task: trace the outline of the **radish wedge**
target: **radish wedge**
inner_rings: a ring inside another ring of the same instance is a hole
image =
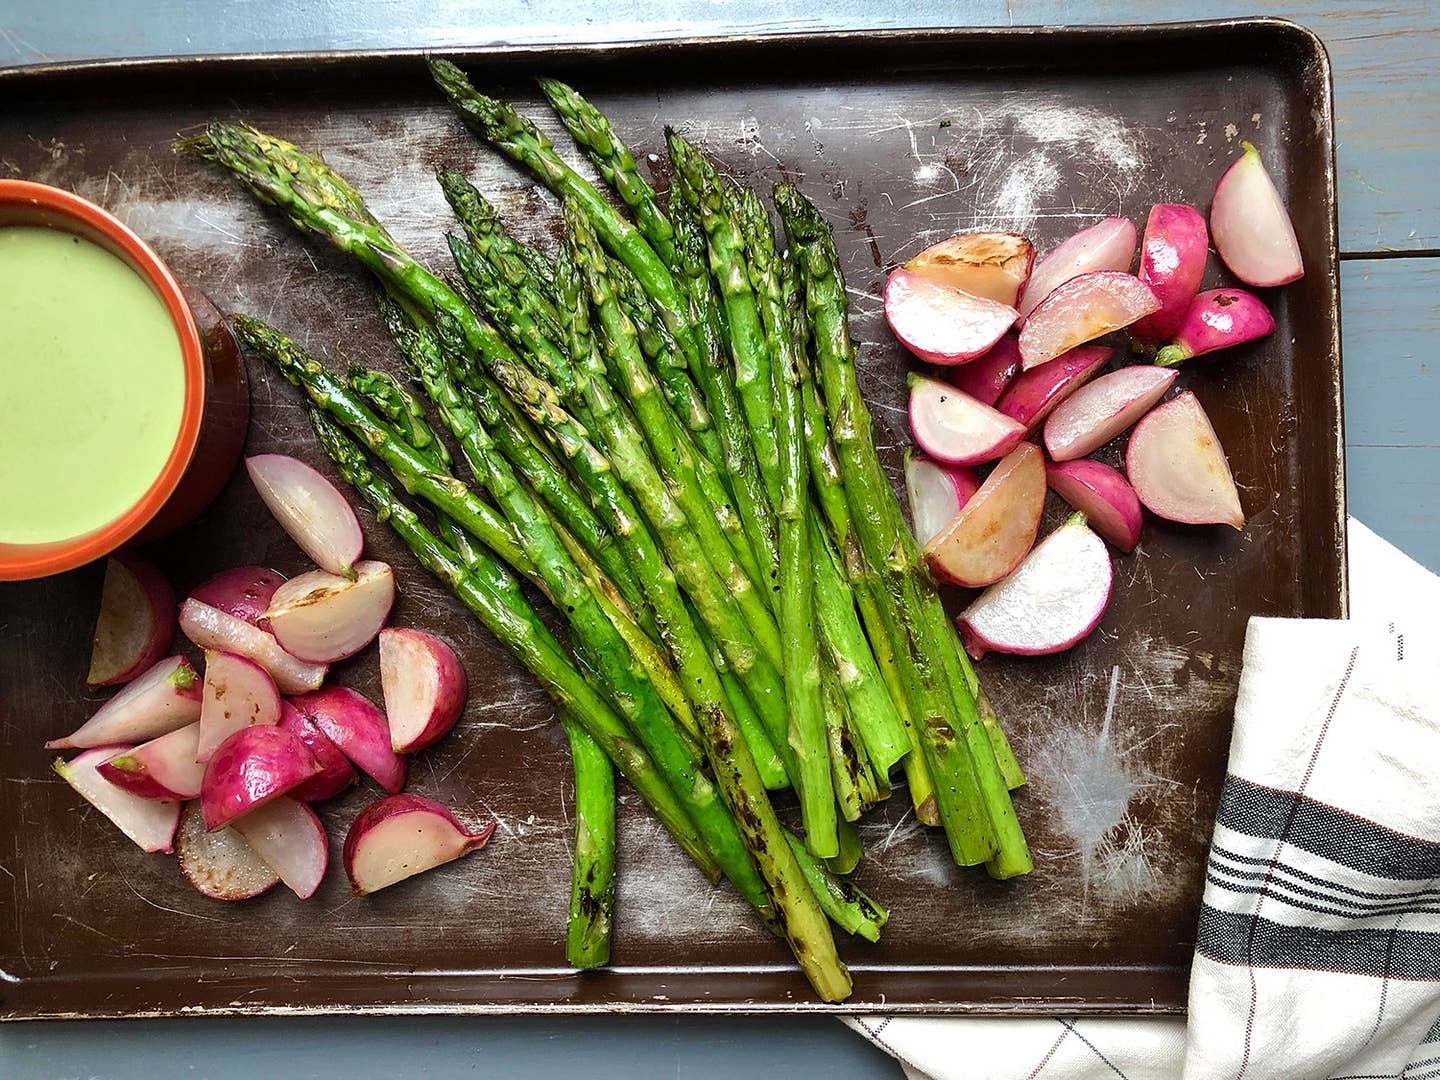
[[[320,820],[311,808],[289,797],[283,796],[235,820],[231,827],[243,837],[261,858],[300,899],[308,899],[317,891],[328,866],[329,856],[327,836]]]
[[[285,531],[319,567],[337,575],[352,576],[363,549],[363,537],[358,520],[350,504],[333,484],[313,468],[295,458],[277,453],[247,457],[246,466],[257,492]]]
[[[369,775],[387,791],[397,793],[404,787],[407,761],[395,752],[387,718],[372,702],[354,690],[334,686],[292,699],[292,704],[318,727],[356,767]]]
[[[278,586],[264,616],[276,640],[289,654],[308,662],[326,663],[351,656],[374,640],[388,617],[396,595],[393,569],[383,562],[363,561],[355,564],[353,580],[320,569],[301,574]]]
[[[206,655],[204,689],[196,761],[207,762],[222,743],[237,731],[249,726],[277,724],[280,716],[281,698],[275,683],[260,665],[251,660],[228,653],[209,651]]]
[[[87,681],[90,688],[129,682],[165,656],[173,643],[175,628],[175,597],[170,585],[155,566],[135,555],[121,552],[110,557],[107,562]]]
[[[1027,433],[1033,431],[1064,399],[1091,379],[1113,357],[1114,349],[1103,346],[1079,346],[1046,363],[1022,372],[1010,385],[995,406],[997,410],[1025,425]]]
[[[261,621],[274,593],[285,580],[284,575],[268,568],[257,566],[239,566],[217,573],[188,594],[191,598],[264,629]]]
[[[193,643],[203,649],[226,652],[245,657],[257,663],[269,673],[282,693],[297,693],[318,688],[322,683],[328,670],[326,665],[304,662],[287,653],[271,634],[252,625],[248,622],[198,601],[192,597],[181,606],[179,622],[181,629]]]
[[[1149,342],[1167,341],[1179,327],[1186,311],[1199,289],[1205,268],[1209,239],[1204,217],[1193,207],[1182,204],[1156,204],[1150,211],[1141,247],[1139,278],[1152,289],[1161,302],[1160,309],[1140,320],[1132,328],[1132,337]]]
[[[477,832],[470,832],[443,806],[433,800],[412,794],[385,797],[363,811],[351,826],[344,843],[343,861],[354,892],[358,895],[369,894],[460,857],[485,845],[496,826],[493,820]]]
[[[942,376],[953,386],[984,404],[993,406],[1021,367],[1017,334],[1008,331],[986,354],[966,364],[946,369]]]
[[[936,577],[955,584],[974,587],[987,585],[1002,578],[1014,570],[1034,544],[1044,506],[1046,490],[1043,455],[1034,444],[1022,443],[1001,461],[949,525],[925,545],[925,555]]]
[[[962,292],[900,267],[892,272],[886,284],[884,302],[886,318],[897,337],[916,356],[935,364],[956,365],[975,358],[987,352],[1015,322],[1017,314],[1014,308]]]
[[[1091,527],[1118,549],[1128,553],[1138,544],[1143,522],[1141,504],[1132,486],[1118,470],[1097,461],[1082,459],[1068,462],[1049,464],[1046,469],[1047,482],[1072,508],[1085,514]]]
[[[949,466],[907,451],[905,458],[905,474],[915,538],[922,546],[947,526],[979,488],[980,482],[972,469],[961,466]]]
[[[1232,288],[1209,290],[1196,296],[1184,313],[1180,324],[1171,343],[1160,349],[1156,356],[1156,364],[1175,366],[1192,357],[1266,336],[1274,331],[1275,325],[1273,317],[1263,302],[1247,291]]]
[[[379,634],[380,668],[386,715],[393,748],[399,754],[411,753],[432,745],[449,732],[460,718],[467,698],[467,680],[459,659],[447,643],[434,635],[413,629],[389,628]]]
[[[278,873],[267,864],[240,833],[230,827],[207,832],[199,804],[192,803],[186,807],[181,817],[176,847],[180,869],[188,881],[205,896],[218,900],[237,901],[253,898],[267,891],[280,881]]]
[[[1086,456],[1126,430],[1151,408],[1169,389],[1177,375],[1176,370],[1150,365],[1123,368],[1100,377],[1080,388],[1054,410],[1044,425],[1044,441],[1052,460],[1065,461]]]
[[[1019,336],[1022,367],[1028,369],[1044,363],[1079,345],[1126,326],[1160,309],[1160,301],[1148,286],[1132,275],[1113,271],[1103,271],[1076,276],[1054,291],[1032,312]]]
[[[912,373],[910,379],[909,417],[912,434],[923,451],[933,458],[955,465],[969,465],[997,459],[1009,452],[1024,437],[1024,426],[970,397],[947,383]]]
[[[320,772],[320,767],[304,744],[290,732],[273,726],[254,726],[235,732],[215,752],[206,766],[200,800],[207,828],[216,829],[292,790]]]
[[[1127,448],[1127,470],[1140,501],[1156,515],[1177,522],[1192,524],[1227,524],[1239,530],[1244,524],[1244,514],[1225,453],[1208,418],[1192,391],[1185,391],[1152,411],[1138,423]]]
[[[88,749],[68,762],[56,758],[53,770],[145,852],[168,852],[172,850],[174,836],[180,818],[181,804],[147,799],[111,784],[96,771],[102,763],[130,749],[126,746],[114,745]]]
[[[1210,226],[1216,249],[1228,268],[1242,281],[1253,286],[1279,286],[1299,279],[1304,273],[1302,257],[1293,225],[1282,200],[1255,147],[1244,141],[1242,155],[1227,169],[1216,186],[1210,213]]]
[[[359,779],[354,767],[330,738],[320,731],[313,721],[288,701],[283,701],[278,726],[296,735],[317,760],[322,772],[290,792],[290,797],[303,802],[316,802],[331,798],[345,791]]]
[[[204,768],[196,759],[200,730],[198,721],[118,754],[98,766],[98,773],[108,781],[141,797],[169,801],[181,801],[199,797]]]
[[[945,286],[1013,308],[1029,279],[1035,261],[1035,249],[1028,239],[1018,234],[1002,232],[972,232],[953,236],[925,249],[904,265],[906,269]]]
[[[1098,271],[1129,271],[1136,247],[1136,229],[1127,218],[1111,217],[1085,229],[1067,239],[1042,259],[1034,269],[1018,305],[1019,316],[1024,319],[1055,290],[1069,280],[1080,275]]]
[[[184,727],[200,717],[202,693],[200,679],[186,658],[177,655],[162,659],[138,678],[129,683],[107,702],[84,724],[72,734],[45,743],[46,749],[86,748],[117,743],[139,743]]]
[[[1084,514],[1075,514],[1062,526],[1039,543],[1015,572],[986,590],[956,619],[967,651],[978,660],[988,651],[1025,655],[1045,655],[1063,651],[1086,637],[1099,623],[1111,594],[1113,571],[1109,554],[1102,539],[1087,527]]]

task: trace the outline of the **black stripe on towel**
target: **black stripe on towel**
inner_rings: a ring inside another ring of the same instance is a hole
[[[1440,933],[1384,929],[1323,930],[1312,926],[1288,926],[1253,915],[1230,912],[1202,905],[1196,948],[1198,953],[1218,962],[1264,968],[1306,969],[1388,977],[1392,979],[1440,981]]]

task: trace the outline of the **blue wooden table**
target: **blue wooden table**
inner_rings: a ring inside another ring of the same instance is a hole
[[[690,33],[908,26],[1086,23],[1270,14],[1293,17],[1321,34],[1334,59],[1338,128],[1348,488],[1351,512],[1425,564],[1440,570],[1440,375],[1432,351],[1440,336],[1440,174],[1440,5],[1431,0],[1369,2],[1273,0],[1260,9],[1227,0],[1212,0],[1201,9],[1182,0],[1119,4],[1096,0],[912,0],[902,5],[874,5],[852,0],[779,0],[755,5],[695,0],[608,0],[603,4],[533,0],[148,0],[9,0],[0,10],[0,65],[70,58],[185,53],[635,39]],[[726,1077],[753,1074],[844,1079],[898,1075],[887,1058],[831,1019],[718,1019],[616,1018],[402,1018],[215,1020],[9,1025],[0,1029],[0,1077],[20,1078],[309,1078],[528,1077]]]

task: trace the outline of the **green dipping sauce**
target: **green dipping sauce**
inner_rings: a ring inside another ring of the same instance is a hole
[[[0,226],[0,543],[35,544],[75,538],[112,522],[136,504],[159,475],[174,446],[182,419],[185,379],[180,341],[166,308],[145,280],[118,257],[90,242],[56,229]]]

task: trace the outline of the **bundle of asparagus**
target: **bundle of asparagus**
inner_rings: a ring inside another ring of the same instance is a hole
[[[566,956],[581,968],[608,961],[616,841],[613,770],[618,770],[712,881],[723,875],[791,949],[821,999],[840,1002],[852,990],[830,924],[876,941],[887,913],[845,878],[862,856],[854,821],[889,793],[898,766],[920,821],[943,828],[955,860],[1009,878],[1032,866],[1008,793],[1025,780],[945,614],[878,459],[855,372],[844,287],[831,236],[815,206],[790,185],[774,192],[789,249],[782,250],[760,197],[727,184],[697,147],[667,131],[675,180],[665,207],[603,115],[567,85],[542,79],[542,90],[630,216],[564,161],[537,127],[507,104],[478,92],[454,64],[433,60],[430,73],[467,124],[563,200],[565,242],[553,256],[517,243],[479,192],[452,170],[439,178],[465,234],[448,237],[458,272],[453,285],[420,265],[392,237],[351,186],[318,158],[246,126],[215,122],[176,148],[226,166],[253,194],[356,258],[380,280],[385,325],[470,477],[462,479],[418,400],[385,372],[337,373],[263,322],[235,315],[240,341],[309,395],[314,430],[347,482],[548,689],[572,746],[577,793],[574,881]],[[561,612],[569,647],[548,631],[519,589],[525,578]],[[782,826],[768,792],[791,786],[800,806],[798,834]],[[435,514],[428,526],[372,461]]]

